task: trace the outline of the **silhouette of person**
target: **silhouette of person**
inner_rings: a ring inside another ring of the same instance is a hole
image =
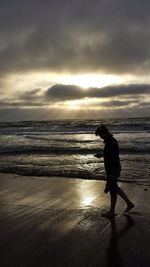
[[[115,214],[115,210],[117,198],[117,194],[126,202],[127,206],[124,212],[128,211],[134,207],[134,205],[129,199],[122,189],[118,186],[117,181],[120,175],[121,171],[121,167],[119,155],[119,148],[117,140],[116,140],[105,125],[101,125],[96,129],[95,134],[97,136],[104,140],[105,145],[104,147],[104,151],[103,155],[99,154],[94,155],[99,158],[103,156],[104,158],[104,163],[106,174],[107,180],[104,192],[106,192],[104,193],[110,192],[111,199],[111,203],[110,210],[103,214],[106,216],[114,216]]]

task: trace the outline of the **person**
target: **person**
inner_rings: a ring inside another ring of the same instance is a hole
[[[119,155],[119,146],[117,141],[109,131],[107,127],[105,125],[101,125],[96,129],[95,134],[97,136],[104,140],[105,145],[104,147],[104,151],[103,155],[99,154],[94,155],[99,158],[99,157],[103,156],[104,158],[104,163],[107,180],[104,192],[106,193],[110,192],[111,203],[109,211],[103,214],[105,216],[114,216],[115,214],[115,210],[117,198],[117,194],[118,195],[126,202],[127,206],[124,212],[128,212],[130,210],[134,207],[134,205],[129,199],[123,190],[119,187],[117,183],[117,179],[119,178],[121,171],[121,167]]]

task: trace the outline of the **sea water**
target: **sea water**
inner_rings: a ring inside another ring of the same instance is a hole
[[[0,122],[0,172],[15,173],[22,175],[45,176],[53,177],[53,176],[88,179],[94,179],[105,180],[105,175],[103,158],[98,159],[93,156],[95,154],[103,151],[104,144],[102,140],[94,135],[95,130],[99,125],[104,124],[108,127],[110,131],[119,142],[120,152],[120,157],[122,168],[122,172],[119,179],[123,181],[133,182],[134,181],[142,182],[146,181],[150,181],[150,166],[149,162],[150,158],[150,146],[149,142],[150,132],[150,118],[129,118],[131,119],[87,120],[34,121],[8,122]]]

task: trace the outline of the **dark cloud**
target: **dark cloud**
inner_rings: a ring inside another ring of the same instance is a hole
[[[65,100],[71,100],[83,98],[86,96],[84,90],[80,87],[72,85],[68,85],[56,84],[48,89],[45,94],[46,98],[52,101]]]
[[[55,104],[67,106],[67,101],[79,100],[83,100],[83,101],[88,99],[91,102],[83,102],[83,105],[88,106],[92,105],[93,107],[99,105],[118,106],[122,106],[127,105],[131,103],[140,103],[142,100],[145,104],[148,100],[147,96],[148,98],[150,91],[150,84],[133,84],[113,86],[108,86],[101,88],[90,88],[84,89],[75,85],[71,85],[55,84],[55,85],[46,90],[46,91],[39,88],[34,89],[30,91],[25,91],[22,93],[15,92],[13,96],[1,97],[0,104],[0,108],[13,107],[35,107],[50,106],[50,105],[54,106]],[[95,99],[100,101],[99,103],[95,102]]]
[[[8,107],[21,107],[28,106],[26,107],[37,106],[41,106],[45,105],[43,91],[39,88],[35,89],[30,91],[29,90],[25,92],[21,93],[15,92],[10,98],[9,95],[4,97],[1,96],[0,103],[0,109]]]
[[[21,93],[15,93],[14,96],[10,97],[1,98],[0,104],[0,108],[13,107],[39,107],[53,105],[57,104],[63,105],[67,105],[67,101],[79,100],[83,100],[87,99],[91,101],[83,103],[88,109],[88,106],[97,107],[97,105],[104,106],[123,106],[135,103],[142,103],[140,102],[146,103],[148,97],[150,92],[150,84],[133,84],[113,86],[109,86],[101,88],[90,88],[84,89],[78,86],[70,85],[57,84],[44,91],[39,88],[34,89],[30,91],[29,90],[25,92]],[[96,103],[93,99],[102,100],[103,98],[103,101]]]
[[[11,1],[5,0],[1,0],[0,5],[0,34],[1,38],[0,49],[0,73],[4,73],[35,70],[63,71],[67,70],[71,72],[102,71],[112,73],[131,73],[140,72],[144,73],[150,70],[150,33],[149,29],[150,25],[150,2],[146,0],[100,0],[75,0],[52,1],[44,0],[30,0],[23,1],[15,0]]]
[[[52,119],[57,114],[59,117],[58,112],[57,112],[53,110],[38,108],[32,108],[28,109],[16,107],[17,108],[13,107],[15,108],[8,108],[0,109],[0,120],[3,121],[12,121],[29,120],[39,120]]]
[[[124,101],[116,100],[112,100],[108,101],[102,102],[96,104],[94,103],[93,102],[93,107],[97,107],[97,106],[101,107],[110,108],[115,108],[129,106],[131,104],[139,105],[139,102],[136,100],[132,101],[122,100]],[[142,104],[145,106],[145,103]]]
[[[134,96],[138,95],[142,95],[150,93],[150,85],[148,84],[129,84],[129,85],[109,86],[101,88],[89,88],[84,90],[81,88],[77,86],[65,85],[55,85],[48,89],[46,93],[45,92],[45,97],[51,101],[60,101],[71,100],[89,98],[105,98],[117,96],[126,96],[130,95],[130,98],[133,94]]]
[[[39,88],[29,91],[21,93],[18,94],[20,95],[16,95],[16,99],[17,98],[21,100],[29,101],[34,100],[34,101],[36,100],[40,100],[42,95],[42,90]]]
[[[93,88],[83,89],[79,87],[71,85],[57,85],[57,84],[49,88],[46,92],[39,88],[29,91],[22,93],[17,94],[13,97],[7,97],[3,98],[0,102],[0,120],[4,121],[13,120],[40,120],[73,118],[84,118],[107,117],[107,116],[112,117],[118,116],[121,117],[148,116],[149,114],[150,107],[148,99],[148,93],[150,92],[150,88],[149,84],[134,84],[118,86],[110,86],[102,88]],[[73,100],[83,100],[76,109],[67,102]],[[83,101],[88,99],[90,101]]]
[[[24,101],[20,101],[20,102],[16,100],[14,101],[0,101],[0,109],[7,108],[18,107],[22,108],[23,107],[31,107],[29,108],[33,107],[37,107],[35,106],[39,107],[46,106],[46,103],[43,102],[43,103],[35,101],[29,101],[31,102],[27,101],[26,102]]]

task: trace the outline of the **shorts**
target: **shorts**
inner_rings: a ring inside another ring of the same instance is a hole
[[[105,193],[109,192],[112,193],[116,193],[118,188],[117,179],[120,175],[121,169],[121,167],[119,167],[118,170],[116,170],[115,174],[111,174],[107,173],[106,172],[107,178],[106,186],[104,191]]]
[[[116,177],[115,179],[109,179],[107,180],[104,192],[106,193],[110,192],[111,193],[116,193],[117,191],[118,186]]]

